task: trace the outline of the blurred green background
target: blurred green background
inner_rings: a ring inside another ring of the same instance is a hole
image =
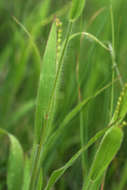
[[[21,143],[26,154],[29,154],[32,147],[34,132],[34,124],[35,104],[41,64],[42,62],[37,54],[33,41],[35,42],[39,50],[42,59],[52,21],[56,17],[60,18],[63,24],[63,34],[62,38],[64,39],[67,26],[68,16],[71,1],[67,0],[16,0],[12,1],[8,0],[0,2],[0,127],[5,129],[15,135]],[[84,36],[82,40],[78,37],[74,38],[69,45],[64,62],[64,66],[62,70],[62,75],[57,108],[54,124],[56,129],[67,114],[79,101],[78,93],[80,88],[81,98],[84,99],[92,95],[98,90],[108,84],[111,80],[113,70],[111,60],[110,54],[97,44]],[[84,12],[80,19],[73,26],[73,33],[77,32],[86,31],[91,33],[105,43],[109,43],[112,39],[110,9],[111,4],[109,0],[87,0]],[[53,170],[63,165],[80,147],[80,118],[78,114],[69,124],[57,143],[49,153],[45,162],[45,170],[47,174],[47,178]],[[127,0],[113,0],[113,8],[115,32],[115,46],[116,60],[121,76],[123,83],[127,82],[127,12]],[[82,111],[83,116],[84,136],[87,134],[86,142],[91,137],[100,129],[104,128],[108,124],[110,117],[111,89],[109,88],[91,102]],[[122,179],[123,169],[127,164],[126,160],[127,154],[126,145],[127,137],[125,128],[125,138],[121,149],[107,173],[105,189],[115,189]],[[81,160],[79,160],[66,173],[57,184],[55,189],[66,190],[74,190],[81,189],[82,181],[82,177]],[[0,189],[6,190],[6,169],[8,156],[7,140],[1,138],[0,155]],[[114,103],[114,109],[122,87],[118,80],[115,84]],[[96,149],[97,144],[88,150],[87,167],[89,167]],[[125,181],[123,190],[127,190],[126,179]],[[25,32],[23,27],[28,30]],[[127,170],[124,177],[127,175]]]

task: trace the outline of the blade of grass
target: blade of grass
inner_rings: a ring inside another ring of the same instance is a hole
[[[0,129],[0,133],[3,135],[8,137],[10,142],[10,151],[9,156],[8,167],[7,182],[8,190],[18,190],[16,189],[21,190],[22,188],[23,177],[24,161],[24,157],[22,148],[18,140],[11,134],[2,129]]]
[[[38,190],[42,190],[43,186],[43,179],[42,181],[43,177],[43,173],[41,168],[39,175],[37,186],[36,190],[37,189]]]
[[[35,100],[30,100],[25,103],[19,108],[15,111],[16,112],[12,114],[9,119],[9,123],[7,124],[10,130],[10,128],[13,124],[14,125],[24,116],[30,111],[34,108],[35,104]]]
[[[47,114],[48,110],[47,107],[48,107],[52,92],[53,86],[54,86],[54,82],[56,75],[56,31],[56,23],[54,22],[52,26],[51,30],[47,44],[43,59],[43,63],[40,76],[40,80],[38,89],[37,100],[36,108],[35,121],[35,137],[34,141],[35,147],[37,144],[37,153],[35,157],[35,161],[33,163],[33,167],[32,172],[29,189],[31,190],[35,189],[35,184],[37,179],[38,171],[40,163],[39,164],[40,156],[40,151],[42,148],[43,141],[41,144],[41,141],[45,140],[43,139],[44,135],[44,128],[45,127],[44,125],[42,129],[42,124],[45,125],[44,121],[47,119],[47,115],[49,117]],[[39,148],[38,146],[39,143]]]
[[[113,8],[111,3],[110,8],[110,15],[111,19],[112,35],[112,43],[110,44],[109,45],[110,52],[112,61],[112,81],[114,80],[115,76],[115,70],[113,69],[116,69],[116,72],[117,76],[121,77],[119,79],[121,87],[123,87],[123,82],[122,78],[120,74],[120,72],[117,65],[116,61],[115,48],[115,36],[114,25],[114,21]],[[112,85],[111,98],[111,104],[110,119],[112,115],[111,111],[112,113],[113,111],[113,100],[114,94],[113,90],[114,92],[114,88]]]
[[[104,177],[104,175],[102,175],[97,181],[93,181],[90,188],[92,188],[89,190],[103,190],[101,184]],[[100,188],[100,186],[101,186],[101,187]]]
[[[106,50],[110,51],[108,50],[111,50],[102,42],[97,38],[95,38],[97,37],[89,33],[85,32],[79,32],[71,35],[69,40],[71,40],[76,37],[80,35],[83,35],[96,42],[97,43]]]
[[[117,187],[116,185],[114,189],[121,190],[123,190],[125,186],[127,183],[127,160],[124,165],[122,170],[120,180],[118,185],[117,183]]]
[[[50,33],[48,41],[43,59],[43,62],[40,76],[40,80],[38,89],[37,102],[36,108],[35,125],[35,140],[38,144],[40,141],[40,137],[42,129],[42,123],[48,116],[47,112],[48,112],[47,106],[48,107],[52,91],[54,85],[54,81],[56,76],[56,39],[56,23],[54,22]]]
[[[114,25],[114,21],[113,14],[112,5],[110,8],[111,25],[112,27],[112,45],[114,51],[115,49],[115,40]],[[110,115],[109,116],[110,120],[111,120],[113,112],[114,104],[114,84],[113,82],[111,89],[111,96],[110,111]],[[115,61],[115,53],[112,57],[112,83],[114,80],[115,76],[115,72],[113,68]],[[104,189],[104,185],[103,184],[104,184],[107,171],[106,169],[105,174],[105,176],[103,182],[102,186]]]
[[[79,114],[81,115],[79,115],[80,125],[80,134],[81,148],[85,146],[86,143],[87,145],[88,139],[88,128],[86,127],[84,127],[83,111],[84,110],[81,110]],[[81,82],[80,79],[79,69],[80,65],[80,54],[81,48],[82,36],[81,34],[80,41],[78,54],[77,56],[76,71],[77,86],[78,90],[78,102],[81,103],[82,99],[81,85],[80,82]],[[87,160],[88,158],[88,154],[86,149],[85,153],[84,151],[81,157],[82,170],[82,174],[83,178],[87,176],[88,166]],[[82,23],[82,20],[81,21]]]
[[[32,45],[36,55],[36,57],[38,60],[38,62],[36,64],[38,63],[40,65],[38,66],[40,69],[41,59],[41,58],[39,50],[32,36],[25,26],[14,16],[12,16],[13,20],[18,24],[27,35],[30,40],[31,45]]]
[[[86,0],[72,0],[72,6],[70,10],[69,16],[69,20],[73,22],[78,19],[81,15],[83,11],[85,4]]]
[[[91,190],[91,187],[94,181],[96,181],[104,174],[105,170],[111,162],[114,157],[120,148],[123,138],[123,132],[121,128],[121,127],[116,124],[114,124],[114,126],[107,130],[101,142],[97,151],[91,167],[88,178],[84,186],[83,185],[83,190]]]
[[[49,137],[45,143],[44,145],[43,156],[42,160],[44,160],[45,157],[51,145],[52,147],[54,143],[57,142],[57,141],[60,136],[61,134],[62,136],[64,129],[65,131],[65,127],[67,127],[69,122],[81,111],[82,108],[83,110],[84,106],[85,106],[92,100],[99,95],[105,90],[110,87],[112,83],[109,83],[109,84],[105,86],[101,89],[97,91],[94,95],[87,98],[77,105],[65,118],[61,123],[60,127],[50,136]],[[116,82],[118,80],[117,78]]]
[[[42,123],[42,118],[39,117],[42,117],[42,110],[40,106],[42,104],[42,97],[41,99],[42,93],[43,92],[39,89],[38,93],[41,95],[38,100],[37,99],[38,105],[36,114],[35,123],[35,127],[36,131],[35,132],[37,141],[36,139],[35,144],[37,144],[37,153],[35,159],[34,165],[32,173],[30,185],[29,189],[32,190],[35,188],[35,184],[37,180],[38,172],[40,167],[42,155],[42,148],[47,136],[44,136],[45,133],[46,135],[46,130],[48,131],[47,127],[48,121],[49,123],[48,118],[49,118],[50,121],[50,115],[52,114],[51,110],[54,103],[54,99],[56,94],[57,86],[57,85],[59,81],[63,60],[68,43],[72,27],[72,23],[69,23],[68,29],[65,41],[61,51],[60,57],[58,62],[58,66],[54,81],[52,79],[51,83],[53,84],[53,88],[49,89],[50,94],[48,93],[47,95],[44,91],[46,98],[48,94],[49,95],[48,100],[50,101],[46,102],[43,102],[45,104],[47,104],[45,108],[44,106],[46,112],[44,113],[49,117],[46,118],[45,116],[44,121],[44,129],[43,134],[40,130],[40,127]],[[53,49],[51,48],[54,48],[54,44],[56,47],[56,40],[54,43],[54,39],[51,32],[51,42],[52,46],[47,46],[51,52],[51,53],[53,57],[57,55],[52,54]],[[49,54],[47,51],[47,57],[45,57],[45,58],[46,63],[49,59]],[[43,85],[41,84],[43,81],[41,80],[40,80],[40,84]],[[52,58],[51,60],[51,65],[52,63]],[[47,81],[47,80],[45,81],[46,83]],[[37,132],[40,131],[40,133]],[[39,143],[39,147],[38,145]],[[55,70],[56,72],[56,69]],[[44,84],[45,86],[45,83]],[[51,91],[53,92],[50,92]]]
[[[59,169],[55,170],[51,175],[48,181],[47,185],[44,190],[50,190],[52,187],[65,172],[68,168],[72,166],[76,160],[80,157],[83,152],[85,151],[93,144],[101,137],[103,136],[108,129],[107,127],[104,129],[103,129],[97,133],[96,134],[96,135],[89,140],[87,144],[88,145],[86,145],[77,152],[64,166]]]
[[[31,168],[31,164],[30,159],[26,156],[25,155],[24,166],[24,170],[23,181],[22,190],[28,190],[30,181],[30,173],[31,169],[30,171]]]
[[[110,10],[111,21],[112,31],[112,46],[113,50],[112,59],[112,68],[114,67],[115,61],[115,38],[114,27],[114,23],[113,12],[112,7],[111,5]],[[111,100],[110,115],[110,120],[112,118],[114,103],[114,84],[112,84],[111,93]],[[112,69],[112,83],[115,77],[115,73],[114,69]]]

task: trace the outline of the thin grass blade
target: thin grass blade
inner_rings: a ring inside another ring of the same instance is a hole
[[[30,160],[26,155],[24,162],[24,170],[23,181],[22,190],[28,190],[29,186],[30,178],[31,164]]]

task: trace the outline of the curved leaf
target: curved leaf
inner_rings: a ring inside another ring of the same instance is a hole
[[[68,168],[72,166],[76,160],[80,157],[83,152],[85,151],[94,143],[102,136],[104,135],[104,133],[109,129],[107,128],[106,128],[102,130],[97,133],[94,137],[90,139],[86,146],[85,146],[78,151],[64,166],[54,171],[51,175],[48,181],[47,185],[44,190],[50,190],[52,187],[65,172]]]
[[[18,190],[16,189],[21,190],[22,188],[23,177],[24,161],[24,157],[22,148],[18,140],[11,134],[2,129],[0,129],[0,133],[6,136],[8,136],[8,137],[10,141],[10,147],[9,158],[8,165],[7,182],[8,190]]]

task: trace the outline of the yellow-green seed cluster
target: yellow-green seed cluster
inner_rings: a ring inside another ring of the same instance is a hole
[[[56,51],[57,60],[58,60],[60,53],[61,48],[62,34],[62,23],[57,17],[56,19],[57,33],[57,53]]]
[[[118,115],[120,110],[120,106],[122,102],[123,98],[125,94],[125,92],[127,89],[127,82],[124,86],[122,91],[118,99],[116,108],[115,115]]]

